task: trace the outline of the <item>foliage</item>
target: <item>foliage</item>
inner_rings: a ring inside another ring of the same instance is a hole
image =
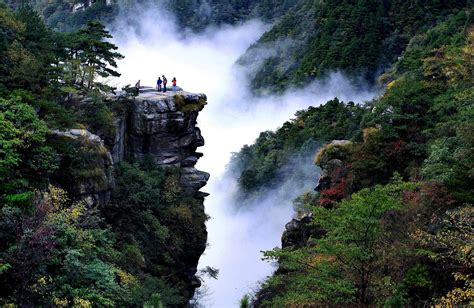
[[[436,221],[442,227],[436,232],[431,232],[424,230],[418,230],[412,235],[415,239],[419,240],[422,245],[433,252],[428,256],[444,269],[450,272],[455,282],[455,287],[444,295],[434,300],[442,306],[457,305],[461,305],[467,303],[472,304],[474,300],[474,280],[470,271],[472,265],[474,254],[473,250],[474,244],[474,231],[472,223],[474,216],[474,211],[472,205],[464,205],[463,207],[448,211]]]
[[[2,303],[7,304],[12,302],[24,305],[56,305],[69,306],[78,302],[89,303],[95,303],[102,306],[110,306],[114,303],[129,304],[126,299],[132,292],[135,286],[131,278],[132,284],[119,280],[119,276],[129,275],[113,264],[118,252],[113,249],[114,238],[108,229],[104,228],[97,211],[86,208],[84,204],[78,203],[70,204],[63,190],[50,186],[46,193],[37,195],[35,202],[35,209],[32,214],[21,217],[10,216],[11,219],[18,219],[15,224],[17,226],[18,240],[2,252],[0,258],[10,266],[2,275]]]
[[[34,109],[17,98],[4,99],[0,98],[0,120],[1,124],[0,129],[0,176],[1,180],[0,189],[0,207],[6,204],[24,204],[28,202],[32,196],[32,189],[45,184],[45,180],[57,167],[57,163],[54,149],[46,144],[46,137],[48,132],[48,128],[45,122],[40,119]]]
[[[317,107],[310,107],[306,110],[298,111],[294,119],[285,123],[275,132],[262,132],[253,145],[243,147],[240,152],[234,155],[230,165],[231,171],[240,174],[239,184],[243,191],[249,193],[257,191],[263,188],[271,188],[281,181],[283,176],[289,176],[281,173],[283,167],[295,156],[306,156],[310,153],[314,152],[319,145],[334,139],[351,139],[355,136],[364,112],[363,108],[351,102],[347,103],[342,102],[335,98],[324,105]]]
[[[111,76],[116,77],[121,75],[113,69],[117,67],[116,60],[120,60],[124,57],[116,51],[118,47],[107,41],[112,37],[102,24],[94,21],[88,23],[85,27],[70,35],[65,36],[67,52],[64,64],[65,70],[67,73],[63,86],[67,86],[88,90],[96,89],[103,90],[108,90],[108,87],[97,81],[98,77],[105,79]]]
[[[45,26],[41,18],[29,6],[21,5],[16,12],[0,6],[0,57],[0,219],[0,305],[35,306],[127,307],[132,306],[184,306],[184,298],[188,298],[192,276],[187,270],[191,259],[203,253],[206,234],[204,223],[206,216],[196,200],[182,196],[179,180],[179,172],[174,169],[162,170],[150,162],[117,166],[115,197],[112,204],[102,207],[69,200],[65,191],[50,185],[59,183],[72,194],[79,195],[75,190],[94,185],[103,192],[110,189],[105,168],[110,162],[110,155],[104,145],[82,137],[75,139],[64,136],[55,129],[86,128],[111,143],[114,136],[114,117],[127,109],[128,97],[121,98],[119,103],[112,104],[103,94],[110,89],[97,79],[120,75],[115,70],[116,60],[121,58],[114,45],[108,42],[110,35],[101,24],[94,22],[73,33],[56,33]]]
[[[164,305],[181,304],[189,291],[179,281],[189,279],[185,264],[186,260],[194,255],[193,251],[202,251],[201,243],[205,243],[206,233],[204,223],[207,217],[198,208],[194,199],[184,197],[178,183],[179,175],[179,169],[163,169],[156,167],[152,161],[146,159],[144,162],[132,164],[122,163],[117,170],[116,185],[111,205],[102,212],[110,223],[119,243],[118,248],[122,253],[119,259],[119,264],[125,269],[139,276],[141,281],[154,281],[161,284],[161,300]],[[150,298],[151,302],[155,301],[157,295],[150,293],[153,289],[149,288],[145,285],[142,291],[146,298]],[[213,271],[214,276],[218,273]]]
[[[327,145],[318,153],[316,162],[324,171],[318,185],[316,198],[299,198],[308,204],[299,207],[312,209],[312,216],[307,216],[315,228],[293,245],[264,253],[267,259],[279,262],[278,272],[264,283],[256,295],[254,305],[259,306],[285,306],[366,305],[395,307],[425,305],[472,305],[472,201],[473,191],[472,174],[473,46],[472,10],[463,10],[412,39],[404,54],[383,78],[387,86],[384,94],[362,107],[360,124],[351,142],[343,146]],[[417,32],[415,24],[410,32]]]
[[[247,308],[251,307],[250,304],[250,299],[249,294],[248,296],[247,294],[243,296],[240,301],[239,306],[241,308]]]
[[[253,89],[264,93],[269,89],[273,91],[281,91],[292,86],[304,84],[333,70],[340,70],[357,80],[374,81],[382,67],[390,65],[402,53],[412,36],[428,28],[458,9],[469,6],[468,1],[425,1],[409,2],[396,0],[384,1],[354,1],[332,0],[330,1],[297,1],[293,8],[281,16],[273,27],[260,38],[239,61],[243,64],[261,64],[260,68],[250,76]],[[253,57],[253,51],[266,48],[278,48],[278,52],[263,59]]]
[[[336,207],[329,209],[308,205],[313,211],[313,223],[324,229],[325,235],[308,239],[308,245],[295,249],[285,248],[265,252],[265,257],[269,260],[277,260],[279,265],[278,273],[264,283],[262,292],[273,290],[270,296],[265,299],[261,306],[298,305],[322,305],[329,303],[348,305],[370,305],[375,303],[389,305],[416,305],[417,301],[430,301],[429,294],[437,294],[433,289],[443,290],[447,285],[456,286],[451,280],[444,281],[444,286],[434,282],[440,278],[438,271],[452,272],[453,268],[442,268],[430,269],[428,258],[460,256],[459,261],[445,259],[446,265],[463,264],[468,267],[470,263],[465,255],[470,253],[470,231],[466,230],[461,240],[456,240],[439,255],[439,242],[432,237],[444,236],[445,232],[440,230],[431,235],[431,219],[445,208],[445,200],[438,200],[433,204],[430,186],[396,180],[392,184],[362,190],[352,195],[351,199],[340,202]],[[451,291],[466,294],[458,303],[465,303],[469,298],[469,289],[462,288]],[[458,221],[454,224],[459,228],[468,227],[464,224],[470,220],[469,216],[464,216],[463,222]],[[451,239],[460,235],[456,232]]]

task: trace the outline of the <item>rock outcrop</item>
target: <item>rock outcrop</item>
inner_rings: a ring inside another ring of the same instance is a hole
[[[318,178],[315,190],[319,193],[318,206],[330,207],[337,202],[351,194],[350,186],[351,180],[349,173],[349,168],[344,162],[351,149],[352,142],[347,140],[335,140],[321,148],[316,156],[316,164],[321,167],[321,172]],[[282,248],[300,248],[305,246],[310,236],[315,237],[323,235],[323,231],[319,227],[312,224],[311,214],[307,214],[292,220],[285,226],[285,230],[282,236]]]
[[[127,104],[127,110],[115,119],[115,135],[105,143],[100,137],[84,129],[72,129],[52,132],[51,137],[63,150],[61,172],[52,180],[67,189],[75,200],[85,201],[88,206],[99,205],[105,208],[111,199],[115,183],[114,176],[114,166],[123,161],[151,159],[159,166],[166,168],[179,168],[179,187],[183,197],[189,199],[194,211],[200,213],[205,217],[204,206],[204,199],[208,194],[199,190],[206,185],[210,175],[194,168],[202,154],[196,149],[204,145],[204,140],[197,125],[197,116],[206,104],[207,97],[203,94],[195,94],[182,91],[161,93],[151,88],[142,88],[137,96],[125,99],[122,92],[107,99],[120,99],[120,104]],[[191,240],[183,244],[183,253],[174,256],[180,266],[175,271],[183,296],[189,300],[200,285],[200,281],[196,276],[198,261],[206,247],[207,234],[204,220],[195,233],[200,236],[189,236]]]
[[[206,185],[210,174],[198,170],[194,167],[202,155],[197,149],[205,144],[200,129],[196,126],[198,114],[205,107],[207,98],[204,94],[195,94],[182,91],[177,92],[159,93],[151,88],[145,88],[140,91],[139,95],[129,100],[130,107],[125,114],[115,119],[115,136],[112,144],[105,145],[101,138],[84,129],[71,129],[63,131],[53,131],[52,136],[68,141],[73,148],[71,156],[87,150],[87,156],[93,156],[85,166],[74,166],[73,170],[84,170],[71,175],[72,187],[68,187],[76,199],[85,200],[89,206],[97,202],[103,205],[107,204],[114,186],[113,171],[114,165],[126,160],[141,160],[147,157],[152,158],[158,166],[167,167],[178,167],[182,168],[180,183],[182,189],[188,197],[204,198],[208,194],[198,191]],[[69,160],[74,161],[70,156]]]
[[[196,94],[180,91],[176,94],[172,92],[160,93],[151,88],[140,89],[140,93],[131,103],[128,122],[127,133],[123,134],[124,129],[117,128],[119,135],[116,139],[120,143],[113,146],[118,152],[111,155],[118,158],[126,156],[140,160],[147,156],[151,157],[157,165],[183,167],[182,177],[180,182],[184,191],[191,196],[197,195],[199,191],[207,182],[210,174],[194,169],[195,165],[202,154],[197,152],[197,148],[205,145],[200,129],[196,126],[198,114],[204,107],[207,99],[204,94]],[[119,121],[118,125],[125,125]]]
[[[110,200],[111,194],[115,186],[114,173],[114,161],[110,152],[105,146],[103,141],[99,136],[95,135],[84,129],[71,129],[63,131],[56,130],[52,131],[52,137],[61,142],[68,148],[63,155],[67,161],[65,170],[61,170],[62,178],[57,178],[56,181],[69,190],[72,195],[73,199],[83,201],[89,206],[96,204],[100,204],[105,205]]]

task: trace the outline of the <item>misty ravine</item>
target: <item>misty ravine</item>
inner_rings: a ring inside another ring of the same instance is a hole
[[[249,91],[249,82],[246,78],[249,69],[234,64],[251,44],[255,42],[268,27],[260,21],[255,20],[236,26],[225,26],[218,28],[210,28],[197,35],[180,36],[171,13],[154,10],[145,10],[140,14],[138,31],[134,31],[119,19],[115,28],[121,30],[114,33],[115,42],[126,58],[119,63],[119,69],[122,73],[121,84],[133,84],[140,79],[142,85],[153,85],[158,77],[164,74],[170,80],[176,76],[178,85],[188,91],[207,94],[209,104],[199,117],[198,123],[206,142],[202,150],[205,156],[198,162],[198,169],[211,173],[211,179],[203,190],[210,193],[205,202],[206,211],[211,219],[207,222],[208,236],[208,247],[200,261],[200,267],[211,266],[219,270],[218,280],[207,279],[200,291],[205,295],[199,301],[207,307],[232,307],[237,305],[240,298],[275,270],[271,265],[261,260],[263,251],[280,245],[282,231],[294,214],[292,200],[302,193],[314,189],[311,184],[316,182],[317,169],[312,162],[313,154],[308,155],[305,161],[288,167],[304,168],[304,174],[310,179],[305,186],[296,187],[290,182],[282,184],[277,191],[271,191],[242,208],[234,197],[237,187],[235,178],[225,172],[232,153],[239,151],[243,145],[252,143],[261,131],[273,130],[293,116],[296,111],[311,106],[317,106],[335,97],[360,102],[372,98],[374,93],[354,88],[341,74],[335,73],[328,78],[308,85],[302,89],[293,88],[281,95],[269,95],[255,98]],[[263,59],[267,56],[263,50],[259,56]]]
[[[422,1],[192,0],[4,0],[0,5],[0,274],[0,307],[187,307],[191,308],[324,307],[474,307],[474,78],[474,0],[447,1],[431,0]]]

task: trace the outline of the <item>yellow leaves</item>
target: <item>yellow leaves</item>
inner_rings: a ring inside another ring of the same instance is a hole
[[[179,183],[179,179],[177,175],[171,175],[166,178],[164,185],[163,196],[165,201],[170,203],[175,201],[178,197],[181,191],[181,189]]]
[[[316,165],[321,165],[322,161],[326,154],[333,154],[337,153],[341,154],[346,153],[350,151],[353,144],[351,141],[343,140],[335,140],[321,148],[317,153],[315,157],[314,162]]]
[[[58,210],[65,204],[69,201],[69,197],[68,199],[67,194],[63,189],[56,187],[52,185],[49,185],[48,190],[48,191],[43,194],[43,198],[46,202],[50,202],[54,209]]]
[[[38,284],[42,286],[44,286],[48,284],[48,282],[52,281],[51,280],[51,278],[48,279],[48,278],[49,277],[41,276],[37,281]]]
[[[21,34],[25,32],[26,28],[25,24],[15,19],[13,15],[8,11],[4,9],[0,9],[0,27],[3,27],[13,29],[17,34]]]
[[[363,137],[364,143],[367,143],[371,137],[373,137],[377,135],[380,131],[380,129],[375,127],[371,127],[367,128],[364,128],[363,131]]]
[[[192,223],[192,212],[190,208],[184,205],[180,205],[180,206],[174,209],[173,210],[176,215],[182,220],[184,220],[190,223]]]
[[[138,279],[134,276],[131,274],[121,270],[120,270],[115,274],[117,274],[120,284],[125,285],[134,285],[138,283]]]
[[[298,119],[296,123],[296,125],[299,127],[297,128],[304,129],[306,125],[304,119]]]
[[[316,165],[320,165],[321,163],[322,158],[326,153],[328,151],[335,147],[334,146],[333,144],[327,144],[327,145],[321,148],[317,153],[315,157],[314,161]]]
[[[387,88],[387,90],[389,90],[394,87],[397,83],[397,80],[393,80],[395,81],[390,81],[392,82],[388,83]]]
[[[73,306],[71,307],[78,308],[92,308],[92,303],[88,300],[76,297],[73,301]]]
[[[465,305],[470,306],[474,305],[474,290],[471,283],[471,286],[466,288],[456,288],[451,291],[441,298],[440,302],[434,306],[436,307],[451,307],[461,305]]]
[[[323,262],[326,263],[332,263],[336,262],[336,257],[334,256],[322,254],[316,254],[312,255],[310,262],[309,260],[309,265],[313,267],[314,267]]]
[[[54,298],[53,301],[55,306],[60,307],[67,307],[69,306],[68,301],[67,299]]]
[[[446,82],[449,86],[454,87],[463,82],[472,82],[472,78],[474,70],[474,27],[470,27],[466,32],[466,45],[458,48],[453,48],[449,49],[445,47],[439,48],[432,51],[430,56],[424,59],[423,60],[423,65],[424,75],[428,83],[436,81]]]
[[[31,287],[35,292],[41,294],[45,288],[53,282],[53,279],[49,276],[40,276],[37,280]]]
[[[70,219],[74,221],[83,216],[86,210],[84,206],[75,206],[71,208],[69,212],[70,214]]]

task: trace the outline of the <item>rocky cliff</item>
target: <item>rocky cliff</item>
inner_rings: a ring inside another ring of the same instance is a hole
[[[74,153],[86,152],[90,158],[80,166],[71,166],[75,171],[70,180],[75,183],[71,189],[73,195],[78,199],[85,200],[90,204],[98,202],[104,205],[109,201],[111,191],[114,187],[113,171],[114,165],[126,160],[142,160],[147,157],[151,158],[158,166],[167,167],[178,167],[182,169],[180,183],[187,196],[201,198],[208,195],[199,191],[207,182],[210,174],[198,170],[194,167],[199,159],[204,154],[197,152],[197,148],[205,145],[200,129],[196,126],[198,114],[205,107],[207,98],[204,94],[195,94],[182,91],[178,92],[158,93],[152,88],[142,88],[138,96],[124,102],[129,105],[126,112],[115,119],[115,135],[112,144],[105,144],[101,138],[84,129],[72,129],[64,131],[53,131],[54,136],[72,145]],[[113,99],[117,98],[124,93],[118,93]]]
[[[316,157],[315,163],[321,168],[321,172],[318,177],[315,189],[319,194],[318,205],[324,207],[330,208],[334,204],[347,197],[352,193],[351,184],[352,180],[350,176],[349,167],[344,161],[350,150],[352,142],[345,140],[334,140],[320,149]],[[294,218],[285,226],[285,230],[282,236],[282,248],[300,248],[305,246],[310,236],[316,236],[323,235],[323,230],[312,224],[311,213],[306,213],[300,217]]]
[[[176,95],[171,92],[165,93],[158,93],[152,88],[142,88],[138,96],[130,101],[130,108],[125,117],[117,120],[116,142],[112,148],[112,156],[115,162],[119,162],[125,159],[135,159],[140,160],[147,156],[152,157],[156,164],[164,167],[169,166],[182,167],[182,174],[180,182],[184,191],[190,196],[201,197],[205,195],[198,191],[206,184],[210,174],[198,170],[194,167],[202,153],[197,152],[197,148],[204,145],[204,140],[197,125],[197,116],[206,104],[207,97],[203,94],[196,94],[180,91]]]
[[[197,116],[206,104],[207,97],[203,94],[195,94],[182,91],[175,93],[157,93],[153,88],[141,88],[138,95],[124,99],[124,93],[119,93],[107,99],[118,100],[126,107],[124,112],[114,120],[115,126],[115,136],[106,142],[99,137],[84,129],[72,129],[61,131],[54,131],[52,138],[63,147],[61,172],[53,181],[68,190],[75,200],[84,200],[89,207],[96,205],[106,209],[113,196],[115,185],[114,168],[122,162],[141,161],[145,159],[152,159],[158,167],[179,169],[179,188],[182,198],[189,200],[188,205],[193,206],[193,210],[204,216],[204,199],[208,194],[199,190],[206,185],[210,175],[195,168],[197,161],[204,154],[197,152],[197,148],[204,145],[204,140],[197,125]],[[200,280],[195,276],[199,259],[205,249],[207,233],[204,222],[199,220],[199,225],[195,225],[196,238],[189,236],[190,240],[183,243],[183,253],[172,255],[179,267],[174,270],[184,297],[190,299],[194,293],[194,289],[200,286]]]

